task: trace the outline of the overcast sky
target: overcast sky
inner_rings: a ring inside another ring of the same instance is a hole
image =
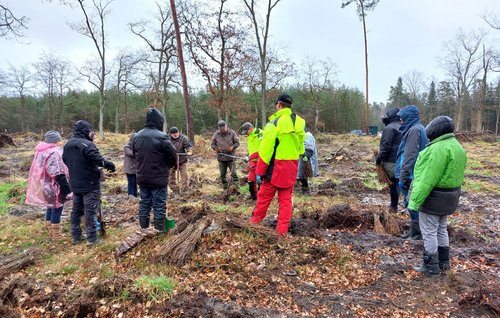
[[[442,43],[453,39],[460,27],[465,31],[483,29],[489,32],[489,39],[500,51],[500,31],[492,30],[482,19],[480,14],[487,10],[500,16],[500,0],[381,0],[375,10],[369,13],[367,19],[370,77],[370,102],[386,102],[391,84],[395,84],[398,77],[413,70],[421,71],[427,80],[445,80],[446,76],[440,68],[438,57],[444,55]],[[341,0],[282,0],[273,11],[271,18],[272,45],[282,47],[297,65],[306,58],[315,57],[321,59],[329,58],[336,64],[338,71],[338,82],[364,91],[364,58],[362,25],[355,12],[355,6],[340,9]],[[35,62],[43,52],[53,52],[67,57],[76,63],[95,53],[95,49],[89,39],[74,32],[65,22],[80,19],[81,12],[60,5],[39,0],[0,0],[18,16],[24,15],[30,18],[29,29],[21,40],[0,39],[0,69],[6,71],[9,63],[16,65]],[[111,4],[112,10],[107,22],[110,53],[119,47],[138,46],[143,44],[128,32],[127,23],[151,16],[154,12],[155,5],[153,0],[116,0]]]

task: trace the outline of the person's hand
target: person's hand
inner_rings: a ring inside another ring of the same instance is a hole
[[[104,168],[111,172],[115,172],[116,170],[116,168],[113,162],[109,161],[106,161],[104,164]]]
[[[246,156],[244,159],[245,162],[249,162],[249,156]]]
[[[305,156],[302,158],[303,162],[308,162],[309,160],[307,156]]]
[[[66,196],[66,200],[72,200],[73,198],[73,193],[72,192],[70,193]]]
[[[404,181],[402,180],[400,180],[398,184],[400,188],[406,191],[408,191],[410,188],[412,180],[410,179]]]
[[[256,175],[256,181],[259,186],[262,182],[262,177],[260,175]]]
[[[192,151],[188,151],[186,154],[189,156],[192,156],[193,152],[192,154]]]
[[[232,152],[233,151],[233,147],[231,145],[228,149],[228,152]]]
[[[222,151],[223,150],[219,147],[216,147],[215,150],[217,153],[221,153]]]
[[[381,165],[382,163],[382,162],[377,156],[376,161],[376,165]]]

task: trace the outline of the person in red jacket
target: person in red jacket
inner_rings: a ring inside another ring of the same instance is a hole
[[[250,221],[253,223],[260,223],[265,217],[269,206],[277,191],[279,204],[278,221],[276,228],[276,232],[284,237],[287,234],[292,216],[292,198],[293,188],[296,180],[299,156],[304,153],[305,127],[305,123],[304,119],[293,113],[291,108],[293,100],[288,94],[283,94],[278,97],[276,104],[276,112],[269,117],[269,121],[264,129],[264,135],[259,148],[259,156],[256,169],[256,179],[257,183],[262,183],[253,214]]]

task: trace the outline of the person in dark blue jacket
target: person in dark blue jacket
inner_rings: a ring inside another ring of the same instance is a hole
[[[413,172],[416,161],[420,152],[425,148],[429,141],[426,135],[424,126],[420,123],[419,110],[415,105],[409,105],[402,108],[397,114],[400,117],[401,123],[400,131],[402,135],[402,140],[398,149],[395,167],[395,177],[399,179],[399,185],[404,201],[404,206],[408,207],[408,196],[413,178]],[[417,240],[421,239],[421,234],[419,226],[418,211],[408,210],[410,215],[410,231],[400,237],[412,240]]]
[[[150,224],[150,210],[153,209],[154,215],[154,228],[162,232],[165,232],[166,212],[167,188],[169,177],[169,169],[177,165],[177,153],[168,136],[163,131],[164,116],[161,112],[154,108],[149,108],[147,112],[145,126],[135,136],[132,143],[132,148],[137,164],[137,173],[136,177],[140,190],[139,219],[139,224],[142,229],[147,229]]]
[[[397,153],[401,140],[402,136],[399,130],[401,125],[399,116],[396,115],[399,111],[399,108],[392,108],[382,116],[382,121],[385,126],[381,136],[379,153],[376,159],[376,164],[382,166],[391,182],[389,186],[391,201],[389,212],[397,212],[399,197],[398,184],[399,180],[395,176],[395,165]]]

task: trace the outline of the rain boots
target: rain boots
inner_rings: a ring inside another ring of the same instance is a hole
[[[449,271],[450,269],[450,257],[449,246],[438,246],[438,251],[439,267],[441,271]]]
[[[166,220],[164,219],[154,219],[154,228],[159,231],[161,232],[165,232],[165,226]]]
[[[45,227],[47,231],[49,239],[52,240],[52,230],[51,221],[45,221]]]
[[[410,230],[406,233],[400,236],[402,238],[410,240],[421,240],[422,238],[421,232],[419,226],[419,221],[411,221],[410,224]]]
[[[139,218],[139,224],[142,230],[143,229],[148,229],[150,224],[150,222],[149,218]]]
[[[51,240],[53,241],[57,241],[61,240],[62,234],[62,224],[60,223],[56,224],[51,224]]]
[[[414,270],[421,273],[425,273],[432,276],[439,275],[440,273],[439,261],[438,257],[438,253],[432,254],[430,254],[426,252],[424,252],[423,257],[423,263],[421,266],[417,266],[413,267]]]
[[[251,200],[256,200],[257,198],[256,190],[255,186],[255,182],[251,181],[249,182],[248,182],[250,197]]]

